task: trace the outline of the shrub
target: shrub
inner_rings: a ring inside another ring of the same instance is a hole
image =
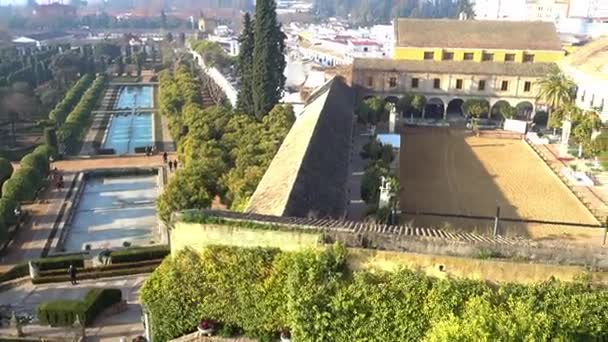
[[[49,168],[49,162],[48,157],[45,152],[40,149],[38,153],[34,152],[27,155],[21,160],[20,164],[23,169],[29,167],[34,169],[38,171],[41,176],[48,174]]]
[[[31,180],[24,175],[22,169],[20,169],[20,174],[15,173],[10,179],[5,182],[2,187],[2,191],[3,197],[11,198],[19,202],[24,201],[30,201],[34,199],[37,188],[36,184],[33,184]]]
[[[72,326],[78,316],[82,323],[82,321],[85,316],[85,307],[83,301],[73,300],[53,300],[55,301],[42,302],[37,308],[37,317],[42,325],[59,326]]]
[[[241,329],[250,337],[277,338],[280,331],[289,330],[294,341],[426,341],[531,340],[598,341],[608,339],[608,289],[593,288],[584,282],[566,283],[554,281],[528,285],[501,284],[489,285],[481,281],[431,278],[422,273],[401,269],[394,272],[350,270],[346,266],[346,251],[339,247],[323,251],[281,252],[275,249],[223,247],[208,247],[199,254],[185,249],[174,257],[165,259],[162,264],[145,282],[140,292],[141,301],[151,315],[153,340],[166,341],[193,331],[202,318],[208,318],[225,325]]]
[[[54,148],[47,144],[43,144],[45,145],[40,145],[34,149],[33,154],[39,154],[45,157],[48,162],[49,158],[53,157],[54,158],[56,156],[57,152],[56,148]]]
[[[8,160],[4,158],[0,158],[0,186],[8,179],[9,179],[13,172],[13,168],[11,164]]]
[[[151,260],[162,259],[170,254],[170,250],[168,246],[156,246],[152,247],[138,247],[123,249],[125,250],[112,251],[111,255],[112,263],[127,263],[147,260]]]
[[[12,225],[17,223],[18,218],[15,214],[15,210],[18,206],[17,201],[12,198],[7,196],[3,196],[0,200],[0,220],[4,221],[8,226]]]
[[[122,300],[122,293],[120,289],[91,289],[82,301],[74,300],[56,300],[41,303],[37,308],[37,316],[41,324],[53,326],[72,326],[78,317],[84,325],[90,324],[96,317],[99,313]]]
[[[91,271],[85,270],[77,275],[78,279],[94,279],[114,277],[138,274],[144,274],[153,272],[157,267],[160,262],[160,259],[155,262],[142,262],[145,266],[132,267],[132,265],[124,264],[115,265],[96,269],[91,269]],[[45,275],[32,280],[32,284],[41,284],[61,282],[65,282],[69,281],[69,277],[67,273],[63,273],[63,275]]]
[[[56,131],[54,128],[48,127],[44,129],[44,137],[45,145],[46,145],[53,149],[54,152],[58,151],[58,143],[57,138]]]

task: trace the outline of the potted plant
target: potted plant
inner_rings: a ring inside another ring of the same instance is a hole
[[[288,329],[287,330],[286,328],[282,330],[280,334],[280,341],[283,342],[290,342],[291,340],[291,335]]]
[[[208,319],[202,319],[197,327],[197,328],[199,335],[211,336],[213,334],[214,330],[214,325],[212,321]]]

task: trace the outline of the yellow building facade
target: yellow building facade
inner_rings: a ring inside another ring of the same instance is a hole
[[[557,62],[564,57],[564,51],[515,50],[493,49],[461,49],[453,48],[449,49],[439,48],[409,47],[395,47],[393,51],[393,59],[398,60],[408,60],[421,61],[425,60],[444,61],[469,61],[480,62],[484,61],[484,55],[487,59],[491,56],[492,60],[487,62],[522,63],[550,63]]]

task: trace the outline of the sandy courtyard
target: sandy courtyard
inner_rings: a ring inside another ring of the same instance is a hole
[[[473,136],[461,130],[436,128],[406,128],[403,134],[400,159],[400,177],[403,190],[401,197],[401,208],[406,213],[403,218],[408,222],[413,220],[414,224],[450,227],[456,230],[477,231],[487,233],[491,231],[492,221],[413,215],[420,212],[482,216],[494,216],[497,205],[501,207],[501,217],[588,224],[599,224],[592,215],[523,141]],[[602,231],[598,229],[539,224],[527,224],[503,222],[501,226],[505,235],[541,238],[595,239]]]

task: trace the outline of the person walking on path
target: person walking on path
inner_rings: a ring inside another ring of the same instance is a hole
[[[70,278],[71,283],[72,285],[76,285],[77,284],[76,275],[76,268],[73,263],[71,264],[70,265],[68,271]]]
[[[176,160],[178,159],[174,160],[173,164],[174,164],[173,166],[176,171],[178,167],[178,160]]]
[[[168,163],[170,173],[173,169],[173,165],[172,161],[169,161]]]
[[[164,164],[167,164],[168,160],[168,154],[169,153],[165,152],[163,154],[163,160]]]

